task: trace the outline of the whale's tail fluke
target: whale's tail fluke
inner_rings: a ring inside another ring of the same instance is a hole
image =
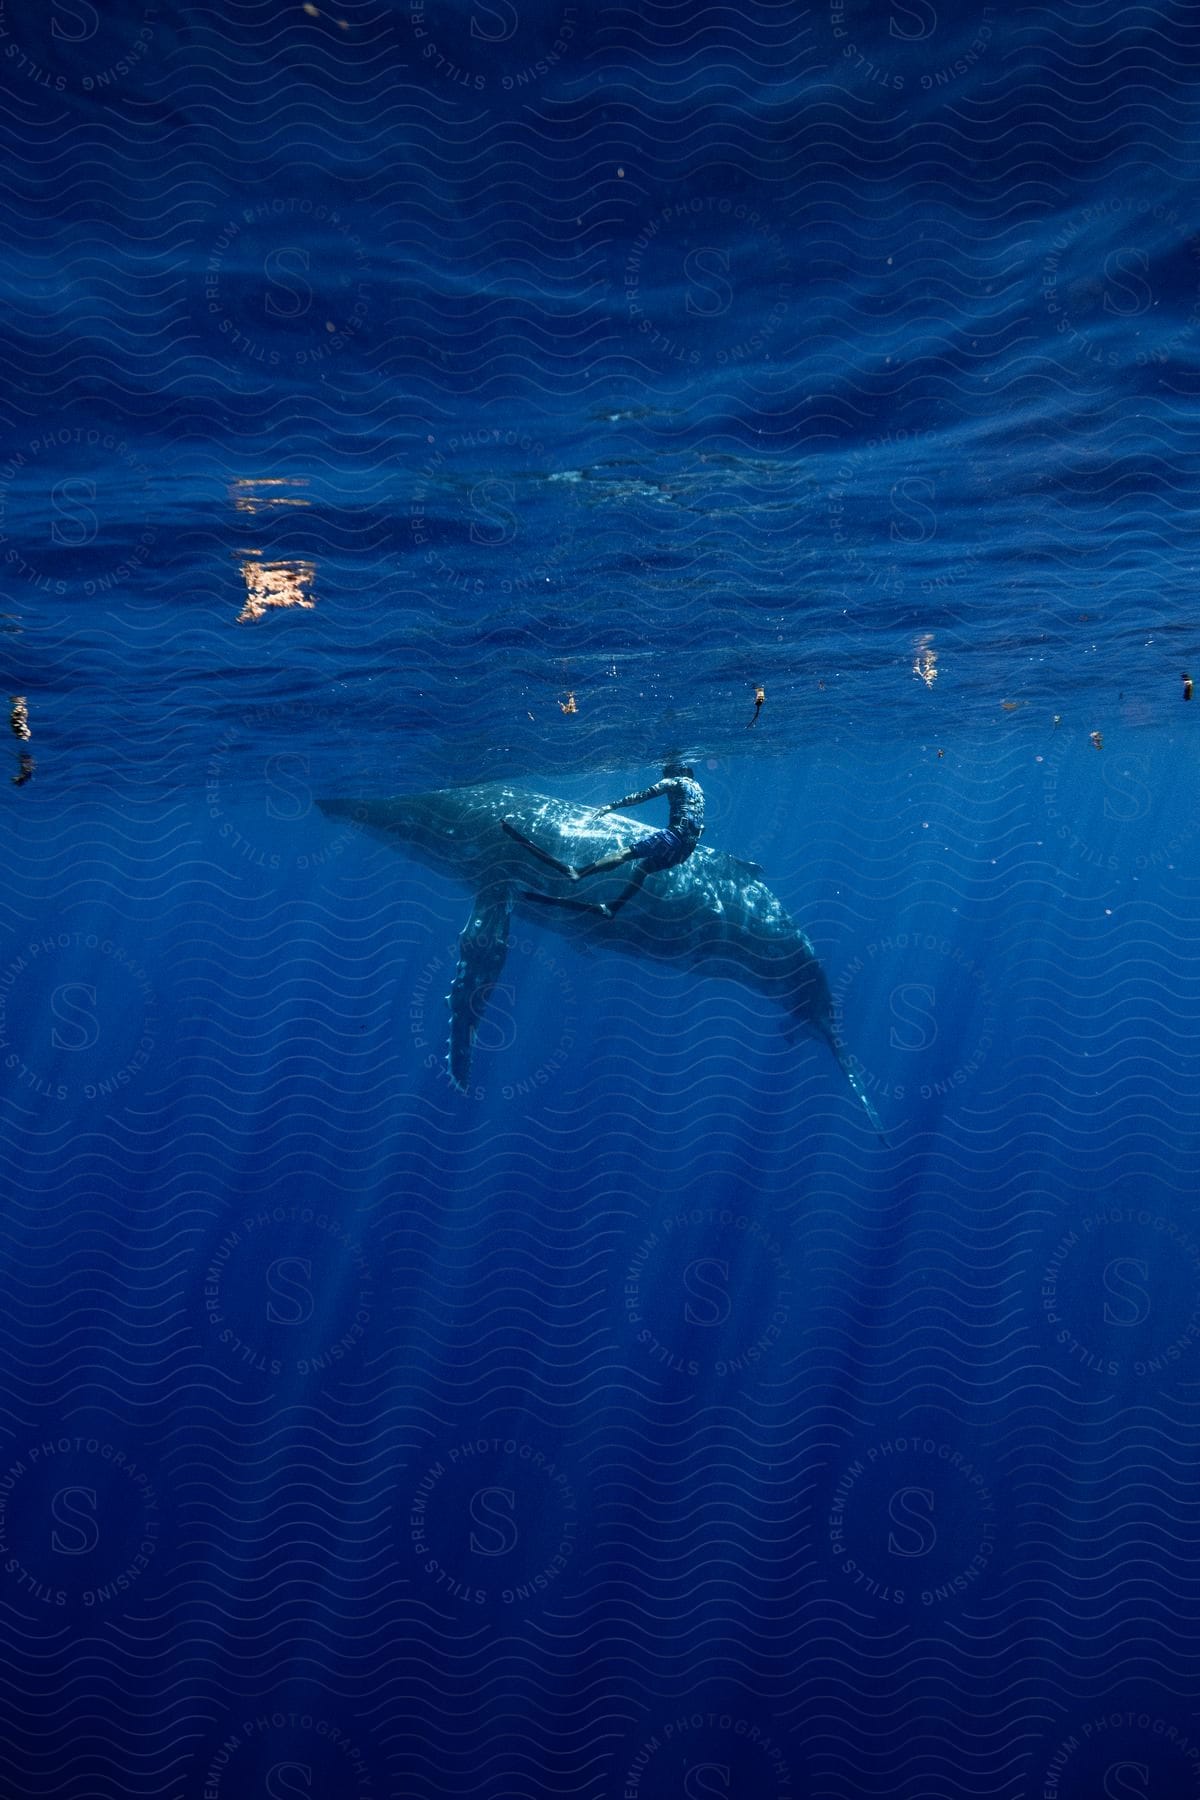
[[[815,1028],[828,1044],[831,1051],[850,1087],[860,1102],[874,1130],[883,1144],[890,1147],[885,1131],[872,1101],[858,1072],[854,1067],[838,1039],[831,1023],[824,1021],[816,1024]]]

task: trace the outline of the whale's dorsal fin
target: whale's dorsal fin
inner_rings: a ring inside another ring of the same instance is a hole
[[[473,1045],[481,1015],[503,968],[509,945],[509,922],[514,900],[513,888],[506,884],[492,884],[475,895],[469,917],[459,937],[459,956],[449,994],[450,1030],[447,1062],[451,1077],[457,1087],[465,1091],[469,1080]]]

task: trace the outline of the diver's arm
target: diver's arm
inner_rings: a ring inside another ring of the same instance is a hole
[[[607,813],[614,810],[630,808],[647,802],[667,793],[671,784],[664,780],[644,790],[623,797],[603,807],[595,809],[597,814]]]

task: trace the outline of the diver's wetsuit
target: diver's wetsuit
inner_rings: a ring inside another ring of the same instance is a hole
[[[633,807],[665,795],[669,803],[669,826],[635,843],[627,855],[642,862],[647,873],[668,869],[685,860],[696,847],[704,830],[704,795],[699,783],[687,776],[665,777],[651,787],[620,799],[603,810],[609,811]]]
[[[526,891],[525,898],[546,904],[564,906],[612,917],[639,890],[647,875],[677,866],[688,858],[698,843],[704,829],[704,797],[700,785],[691,775],[671,774],[645,789],[595,810],[595,816],[639,805],[664,795],[669,801],[669,825],[639,840],[627,850],[613,853],[577,870],[549,854],[519,832],[507,819],[501,822],[506,833],[524,845],[533,855],[573,881],[616,868],[631,861],[641,864],[623,893],[606,905]]]

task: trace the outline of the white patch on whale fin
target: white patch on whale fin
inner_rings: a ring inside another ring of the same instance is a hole
[[[509,945],[509,923],[514,900],[514,890],[506,884],[487,888],[474,897],[471,912],[459,938],[459,956],[449,994],[450,1027],[447,1065],[454,1084],[465,1092],[469,1080],[474,1039],[483,1010],[503,968]]]
[[[884,1147],[891,1147],[880,1119],[872,1101],[856,1071],[850,1065],[839,1051],[837,1059],[851,1088],[861,1103],[871,1124]]]
[[[820,1036],[826,1041],[839,1067],[852,1091],[861,1104],[874,1130],[885,1147],[891,1147],[876,1109],[859,1075],[852,1065],[829,1022],[815,1022],[815,1028]]]

